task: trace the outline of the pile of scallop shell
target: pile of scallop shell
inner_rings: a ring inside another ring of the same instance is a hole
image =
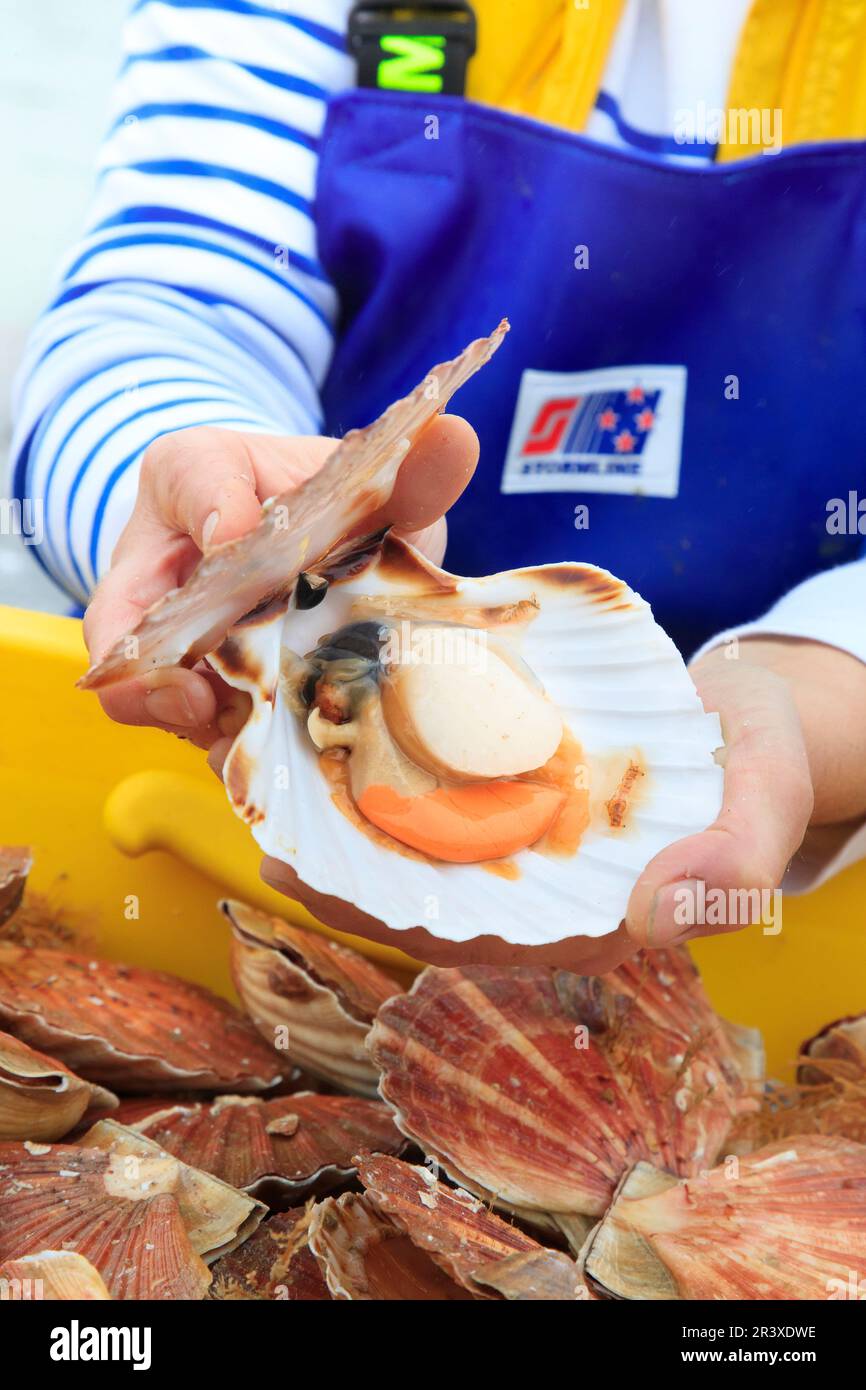
[[[30,945],[13,928],[29,861],[21,851],[0,854],[0,1096],[0,1298],[6,1299],[551,1300],[859,1297],[866,1269],[866,1015],[830,1026],[806,1046],[797,1088],[765,1087],[760,1037],[715,1016],[685,950],[649,953],[600,978],[579,977],[551,967],[425,969],[409,988],[346,947],[234,902],[221,905],[232,927],[232,970],[245,1013],[180,978],[42,945]]]

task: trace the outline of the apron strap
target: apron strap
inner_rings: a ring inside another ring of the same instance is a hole
[[[754,0],[743,30],[731,79],[727,102],[727,139],[720,147],[717,158],[728,162],[761,153],[762,145],[748,136],[760,126],[756,118],[763,112],[781,112],[781,143],[786,146],[812,141],[856,140],[866,137],[866,0]]]

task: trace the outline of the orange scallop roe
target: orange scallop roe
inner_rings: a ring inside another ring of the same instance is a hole
[[[470,863],[505,857],[528,847],[545,835],[566,800],[560,789],[524,781],[500,780],[492,782],[440,787],[425,795],[407,799],[385,784],[368,785],[358,800],[358,808],[368,821],[401,842],[435,859],[457,863]]]

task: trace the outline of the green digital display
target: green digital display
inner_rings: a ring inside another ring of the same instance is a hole
[[[443,71],[446,59],[446,38],[436,35],[385,35],[380,38],[381,51],[392,56],[380,60],[377,71],[377,86],[384,89],[422,93],[440,93],[443,88]]]

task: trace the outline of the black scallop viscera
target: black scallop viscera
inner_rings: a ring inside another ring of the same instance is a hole
[[[374,620],[366,620],[348,624],[334,632],[324,636],[318,646],[306,656],[307,674],[300,687],[301,698],[307,709],[317,704],[322,685],[343,688],[344,704],[343,718],[349,718],[356,710],[358,701],[368,696],[378,683],[381,669],[381,650],[388,634],[387,626]]]

